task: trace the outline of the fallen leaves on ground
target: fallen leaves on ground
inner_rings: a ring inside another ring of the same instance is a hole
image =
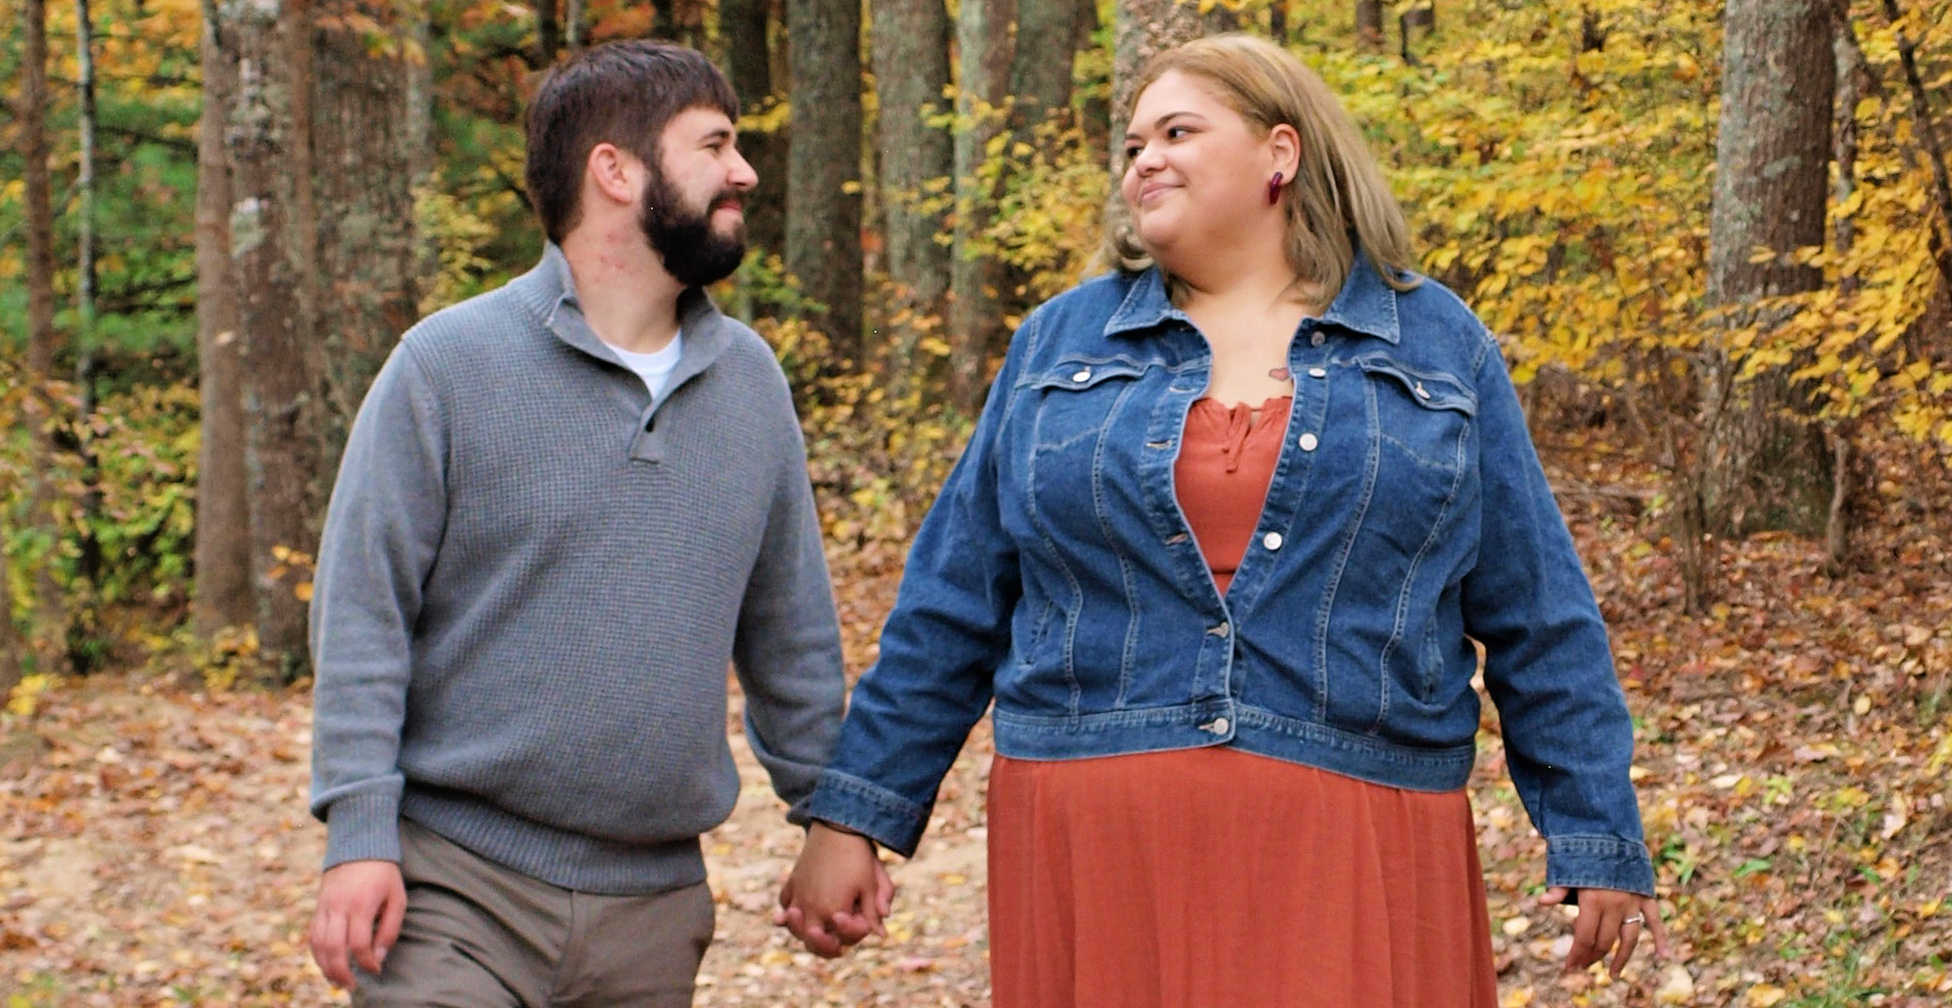
[[[1918,509],[1918,492],[1899,491],[1865,541],[1870,571],[1827,578],[1818,545],[1785,536],[1718,544],[1722,594],[1706,615],[1682,613],[1673,550],[1651,518],[1620,513],[1618,501],[1568,502],[1573,527],[1610,623],[1639,742],[1634,771],[1674,948],[1667,963],[1642,953],[1617,982],[1598,969],[1562,975],[1571,927],[1568,912],[1538,905],[1544,854],[1505,776],[1495,717],[1488,709],[1474,791],[1503,1006],[1919,1007],[1952,1004],[1952,696],[1952,560]],[[47,685],[30,713],[0,718],[0,992],[4,1008],[343,1004],[310,963],[303,943],[324,832],[305,812],[310,710],[305,693],[203,692],[186,673],[106,676]],[[718,903],[718,937],[698,978],[700,1008],[789,1005],[987,1006],[984,788],[992,746],[981,727],[953,769],[917,859],[891,866],[900,890],[888,934],[838,961],[814,959],[770,924],[778,884],[800,845],[749,751],[735,743],[744,787],[736,813],[704,839]],[[879,621],[894,597],[899,550],[833,555],[850,669],[871,663]]]

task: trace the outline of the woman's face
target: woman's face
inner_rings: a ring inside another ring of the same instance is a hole
[[[1128,166],[1122,180],[1121,193],[1132,214],[1140,241],[1155,255],[1198,250],[1211,242],[1225,242],[1250,215],[1268,212],[1267,187],[1277,159],[1266,138],[1258,135],[1244,118],[1214,95],[1201,80],[1177,71],[1167,71],[1145,89],[1137,101],[1124,143]]]

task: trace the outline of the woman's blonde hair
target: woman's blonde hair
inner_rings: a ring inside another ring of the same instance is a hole
[[[1267,40],[1239,33],[1200,38],[1158,54],[1144,67],[1132,92],[1132,106],[1147,87],[1171,70],[1199,79],[1263,137],[1279,124],[1291,125],[1300,137],[1300,162],[1295,180],[1282,187],[1281,200],[1287,215],[1287,256],[1302,285],[1332,300],[1351,272],[1357,247],[1366,252],[1386,283],[1401,291],[1417,286],[1407,223],[1360,131],[1326,84],[1289,52]],[[1122,200],[1114,195],[1107,213],[1107,260],[1121,270],[1138,272],[1155,265],[1137,237],[1136,226]],[[1168,274],[1168,282],[1177,294],[1180,284]]]

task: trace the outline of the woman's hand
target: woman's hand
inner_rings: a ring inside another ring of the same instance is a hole
[[[774,917],[775,924],[785,927],[813,953],[832,959],[871,933],[886,935],[881,920],[890,912],[894,888],[869,839],[817,821],[810,826],[803,850],[779,897],[781,909]]]
[[[1651,898],[1617,890],[1586,888],[1579,890],[1578,913],[1574,928],[1574,941],[1565,966],[1566,973],[1579,971],[1602,959],[1618,945],[1609,966],[1609,972],[1616,980],[1630,958],[1643,932],[1652,932],[1656,957],[1665,958],[1668,952],[1665,932],[1657,902]],[[1555,906],[1565,902],[1571,892],[1565,887],[1552,887],[1541,899],[1542,905]]]

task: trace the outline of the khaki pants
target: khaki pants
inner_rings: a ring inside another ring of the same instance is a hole
[[[362,1008],[689,1008],[698,967],[713,934],[715,910],[706,884],[643,896],[603,896],[561,889],[489,861],[410,821],[401,821],[407,911],[400,938],[389,952],[381,974],[358,973],[353,1002]]]

